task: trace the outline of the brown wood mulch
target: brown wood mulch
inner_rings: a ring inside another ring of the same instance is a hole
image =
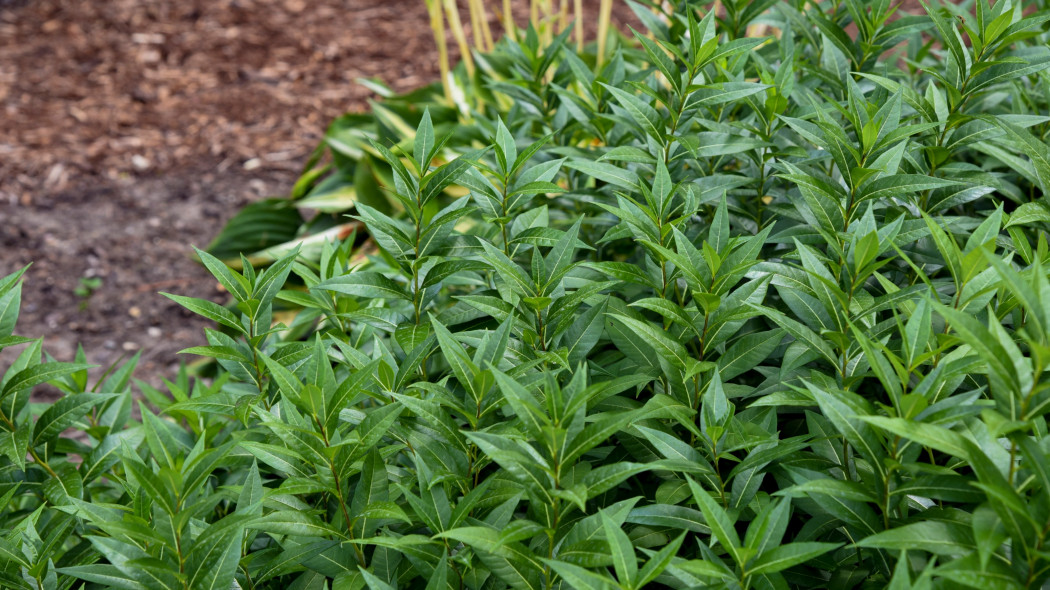
[[[6,197],[29,205],[37,194],[61,191],[82,174],[114,180],[213,161],[218,172],[237,167],[296,171],[332,117],[362,106],[371,93],[354,81],[360,77],[380,77],[399,89],[409,89],[434,79],[436,70],[427,18],[419,0],[350,1],[262,0],[203,0],[184,2],[153,0],[110,0],[105,2],[23,1],[0,12],[0,98],[6,123],[0,141],[0,171]]]

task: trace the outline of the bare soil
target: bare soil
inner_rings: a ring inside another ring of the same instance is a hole
[[[376,77],[401,92],[437,79],[437,58],[424,0],[107,0],[0,0],[0,275],[32,263],[23,286],[23,307],[16,332],[45,339],[45,349],[58,360],[71,360],[79,342],[88,352],[88,360],[104,367],[138,351],[143,354],[136,375],[153,383],[177,370],[179,350],[202,343],[205,322],[158,294],[160,290],[223,302],[224,296],[208,273],[188,257],[190,243],[203,247],[240,207],[260,197],[286,194],[330,121],[344,112],[364,110],[373,94],[355,80]],[[83,278],[102,281],[88,298],[74,293]],[[0,370],[6,367],[12,352],[0,354]],[[629,12],[618,6],[617,23]]]

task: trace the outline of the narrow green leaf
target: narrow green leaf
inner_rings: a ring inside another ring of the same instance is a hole
[[[15,392],[28,389],[38,385],[70,375],[79,371],[91,368],[96,365],[80,363],[56,362],[48,362],[21,369],[8,379],[0,394],[1,399]]]
[[[700,507],[713,534],[733,558],[737,565],[742,567],[744,559],[740,539],[732,521],[722,506],[718,505],[711,496],[692,479],[687,477],[694,499]]]
[[[842,546],[838,543],[798,542],[773,548],[756,558],[750,566],[749,573],[753,575],[765,575],[778,572],[791,567],[801,564]]]
[[[81,393],[64,397],[47,408],[37,421],[33,431],[32,446],[36,447],[50,441],[75,423],[94,407],[118,396],[118,394]]]

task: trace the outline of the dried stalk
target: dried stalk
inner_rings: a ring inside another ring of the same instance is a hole
[[[480,24],[480,34],[484,40],[485,47],[487,52],[491,52],[494,48],[494,41],[489,23],[488,14],[483,0],[471,0],[472,6],[476,6],[477,13]]]
[[[502,14],[504,33],[507,36],[513,41],[517,42],[517,29],[511,8],[511,0],[503,0],[503,14]]]
[[[444,4],[445,12],[452,35],[456,40],[461,52],[461,59],[463,60],[468,76],[472,77],[474,72],[474,65],[471,50],[469,45],[459,17],[457,4],[456,0],[444,0]]]
[[[475,0],[467,0],[468,4],[471,29],[474,45],[477,50],[482,53],[486,51],[486,47],[484,42],[484,38],[480,33],[480,26],[479,17]]]
[[[612,6],[612,0],[601,0],[599,11],[598,31],[597,66],[600,67],[604,63],[606,46],[610,25]]]
[[[574,0],[574,23],[576,42],[577,51],[582,53],[586,39],[584,29],[582,0]]]
[[[555,30],[557,23],[553,0],[543,0],[542,9],[542,22],[543,37],[544,44],[548,45],[552,42],[555,35]]]
[[[438,0],[426,0],[426,4],[429,14],[431,27],[433,32],[439,55],[439,64],[441,76],[441,81],[445,97],[448,101],[452,102],[452,93],[449,80],[450,74],[450,68],[446,34],[441,5]]]

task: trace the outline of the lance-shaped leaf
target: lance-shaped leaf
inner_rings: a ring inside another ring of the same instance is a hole
[[[119,396],[119,394],[82,393],[64,397],[46,409],[37,421],[33,430],[32,445],[35,447],[50,441],[54,438],[73,425],[93,408],[102,403]]]
[[[873,469],[883,478],[887,475],[884,460],[888,455],[878,435],[864,419],[872,414],[866,401],[855,393],[830,388],[826,389],[807,382],[806,387],[820,406],[823,413],[835,426],[841,435],[860,453],[866,458]]]
[[[749,564],[748,571],[751,575],[764,575],[779,572],[794,566],[801,564],[840,547],[840,543],[802,542],[797,542],[776,547],[769,550],[760,555]]]
[[[613,320],[621,323],[636,336],[652,347],[658,354],[672,365],[683,371],[694,361],[681,343],[668,337],[664,332],[645,322],[631,317],[614,313],[609,315]]]
[[[314,289],[325,290],[365,298],[390,299],[411,299],[404,287],[395,281],[377,272],[355,272],[325,281],[313,287]]]
[[[837,364],[838,360],[830,345],[814,331],[805,325],[777,310],[768,307],[752,304],[748,304],[753,308],[769,318],[774,323],[796,339],[805,345],[813,352],[818,354],[833,365]]]
[[[21,369],[7,380],[0,394],[1,399],[13,393],[31,388],[44,383],[64,377],[95,366],[83,363],[53,362],[47,362]]]
[[[739,536],[730,517],[723,507],[718,504],[712,497],[693,480],[687,477],[688,482],[694,499],[699,506],[714,536],[724,548],[731,555],[739,567],[744,565],[745,554]]]

